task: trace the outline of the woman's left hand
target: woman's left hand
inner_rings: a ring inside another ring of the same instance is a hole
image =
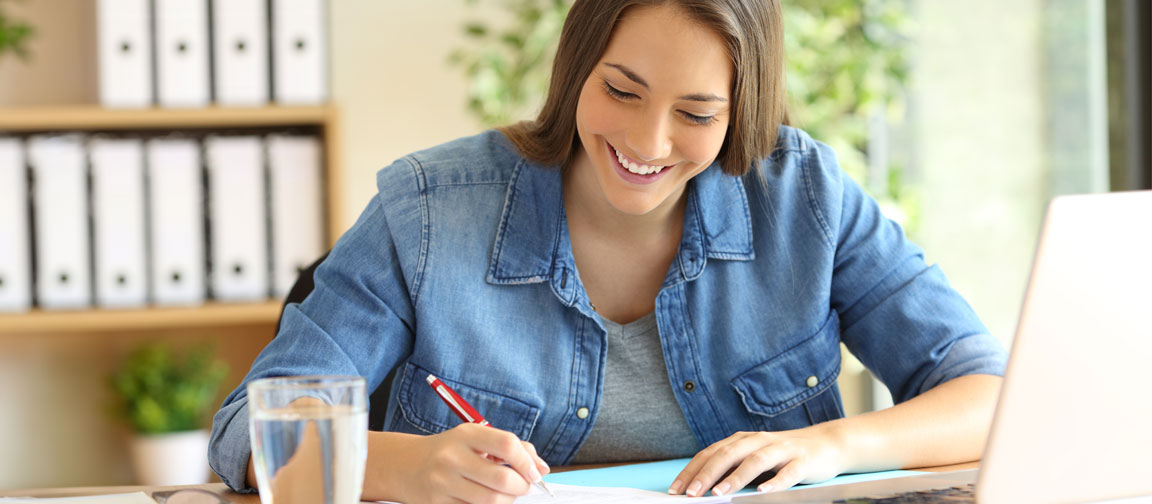
[[[796,430],[777,432],[739,432],[700,451],[679,474],[669,489],[670,494],[686,494],[693,497],[705,495],[709,489],[716,495],[727,495],[737,492],[763,473],[776,470],[775,476],[758,486],[758,491],[775,491],[787,489],[798,483],[814,483],[828,480],[840,474],[846,466],[840,445],[825,424]]]

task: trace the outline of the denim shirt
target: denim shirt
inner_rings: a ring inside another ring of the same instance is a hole
[[[567,464],[587,437],[599,410],[606,355],[606,333],[589,302],[574,261],[562,198],[560,169],[524,160],[500,132],[490,131],[406,156],[378,173],[378,194],[315,272],[315,289],[303,302],[286,307],[280,332],[258,357],[244,381],[282,375],[337,374],[365,376],[370,391],[395,371],[384,427],[390,431],[431,435],[459,425],[459,420],[424,381],[430,372],[448,384],[498,427],[533,443],[549,465]],[[681,244],[654,302],[658,329],[672,391],[700,447],[709,445],[739,431],[775,431],[800,428],[843,417],[837,379],[841,365],[840,343],[844,343],[902,402],[948,380],[967,374],[1002,374],[1007,355],[936,266],[926,266],[922,252],[839,167],[830,149],[798,130],[782,126],[777,149],[746,177],[726,176],[715,163],[688,183]],[[230,487],[243,490],[249,452],[246,393],[243,384],[228,396],[214,420],[209,456],[213,468]]]

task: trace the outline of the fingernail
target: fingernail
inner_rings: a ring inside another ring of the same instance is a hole
[[[763,492],[769,492],[773,489],[772,485],[771,485],[767,483],[763,483],[765,484],[761,484],[758,488],[758,491]]]
[[[668,491],[669,494],[674,495],[679,494],[683,483],[679,480],[675,480],[669,488]]]
[[[703,484],[699,481],[694,481],[689,487],[686,493],[691,497],[695,497],[699,494]]]
[[[730,488],[730,483],[724,482],[714,487],[712,491],[713,495],[721,496],[726,494]]]
[[[531,484],[541,480],[542,476],[535,466],[532,466],[530,472]]]

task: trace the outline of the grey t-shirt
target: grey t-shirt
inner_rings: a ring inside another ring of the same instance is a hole
[[[661,346],[654,312],[628,324],[621,325],[606,319],[601,319],[607,333],[607,357],[601,406],[590,434],[572,460],[572,464],[655,460],[693,456],[700,448],[672,392]]]

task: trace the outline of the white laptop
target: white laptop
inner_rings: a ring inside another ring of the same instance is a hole
[[[982,504],[1007,504],[1105,502],[1152,502],[1152,191],[1057,197],[1049,204],[995,416],[980,469],[734,498],[736,504],[784,502],[971,502],[974,496],[958,496],[956,491],[931,491],[975,483],[974,500]],[[895,495],[918,490],[924,491],[915,495]]]

